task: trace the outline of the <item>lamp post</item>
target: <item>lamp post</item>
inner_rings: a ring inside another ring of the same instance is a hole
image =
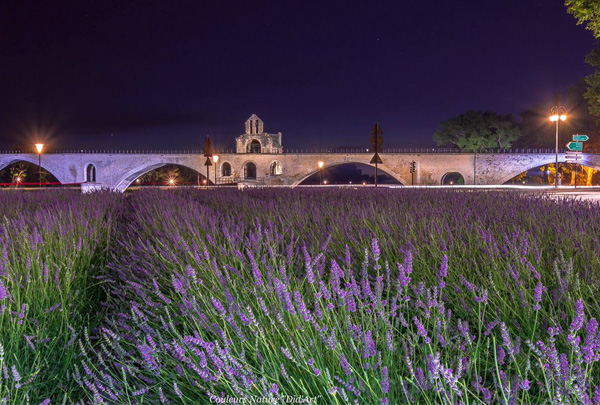
[[[559,125],[559,121],[566,121],[567,118],[566,113],[566,107],[558,105],[560,106],[555,106],[551,108],[551,114],[549,118],[551,122],[556,122],[555,140],[556,138],[555,147],[555,172],[556,170],[555,179],[555,188],[559,187],[558,186],[558,178],[559,174],[558,165],[558,147]]]
[[[322,185],[322,168],[324,167],[324,163],[323,161],[319,161],[318,163],[319,173],[319,184]]]
[[[45,144],[39,143],[35,144],[35,145],[38,155],[38,166],[39,172],[38,170],[39,178],[39,187],[41,190],[41,183],[42,185],[41,179],[42,175],[41,160],[41,156],[44,145]]]
[[[215,188],[217,184],[217,174],[218,166],[217,164],[219,160],[219,156],[217,155],[213,155],[213,160],[215,164]]]

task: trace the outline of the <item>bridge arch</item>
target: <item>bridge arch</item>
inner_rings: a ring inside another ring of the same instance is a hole
[[[0,171],[14,164],[21,162],[29,163],[37,168],[39,162],[37,157],[32,158],[26,155],[20,155],[22,156],[12,158],[5,161],[0,160]],[[43,158],[41,168],[48,173],[58,180],[58,182],[62,184],[69,183],[69,181],[55,174],[60,172],[60,170],[57,170],[49,165],[44,164]]]
[[[349,161],[342,161],[326,162],[321,170],[325,170],[325,169],[343,165],[350,164],[369,166],[375,169],[375,165],[373,164],[353,160]],[[401,176],[396,173],[390,168],[383,164],[379,164],[377,169],[384,174],[396,180],[402,185],[409,184]],[[314,175],[319,173],[319,169],[313,169],[307,173],[303,173],[300,177],[292,182],[292,186],[297,186],[310,177]]]
[[[441,179],[440,182],[441,185],[462,185],[466,184],[465,177],[458,171],[449,171],[444,174]]]
[[[504,184],[520,174],[531,170],[541,166],[545,166],[550,164],[554,165],[556,161],[555,159],[541,159],[532,162],[521,167],[516,169],[512,170],[499,179],[498,184]],[[589,159],[581,161],[577,163],[591,168],[595,170],[600,170],[600,162],[595,162]],[[559,157],[558,165],[567,163],[564,158]]]
[[[165,166],[172,165],[179,166],[193,171],[197,173],[204,178],[206,175],[202,173],[195,168],[185,164],[179,162],[165,161],[167,162],[162,162],[151,164],[140,165],[129,171],[118,180],[115,186],[111,188],[113,191],[124,192],[128,189],[137,178],[146,174],[147,173]],[[211,169],[210,177],[213,178],[214,175]],[[211,179],[211,183],[213,182]]]

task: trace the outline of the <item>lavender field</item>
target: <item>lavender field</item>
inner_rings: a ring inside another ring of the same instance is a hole
[[[335,190],[178,190],[142,190],[126,195],[106,193],[84,195],[74,192],[0,193],[0,403],[135,403],[139,404],[270,403],[359,404],[440,403],[486,404],[600,403],[600,333],[596,319],[600,314],[600,205],[510,192],[381,189]]]

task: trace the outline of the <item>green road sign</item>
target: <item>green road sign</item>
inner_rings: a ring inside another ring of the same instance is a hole
[[[565,146],[571,151],[582,151],[583,149],[583,144],[582,142],[578,142],[572,141],[574,142],[570,142]]]
[[[590,138],[586,135],[572,135],[573,141],[577,141],[581,142],[586,141]]]

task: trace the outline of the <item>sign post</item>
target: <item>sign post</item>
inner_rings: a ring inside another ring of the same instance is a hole
[[[209,135],[207,135],[204,144],[204,148],[203,153],[206,158],[205,164],[207,172],[206,179],[206,184],[208,190],[209,184],[209,168],[212,164],[210,157],[213,155],[212,142]]]
[[[584,142],[590,139],[587,135],[576,134],[572,136],[572,141],[565,146],[573,153],[567,153],[565,156],[565,160],[570,161],[575,161],[576,164],[578,160],[583,160],[583,142]],[[577,180],[579,173],[580,164],[577,168],[574,186],[577,187]]]
[[[374,155],[370,162],[371,164],[375,164],[375,187],[379,186],[378,185],[378,164],[383,163],[378,153],[381,152],[383,143],[383,138],[382,136],[383,132],[377,122],[371,132],[370,143],[372,147],[375,151]]]
[[[411,181],[411,185],[414,185],[414,174],[416,170],[416,163],[415,161],[411,161],[410,164]]]

